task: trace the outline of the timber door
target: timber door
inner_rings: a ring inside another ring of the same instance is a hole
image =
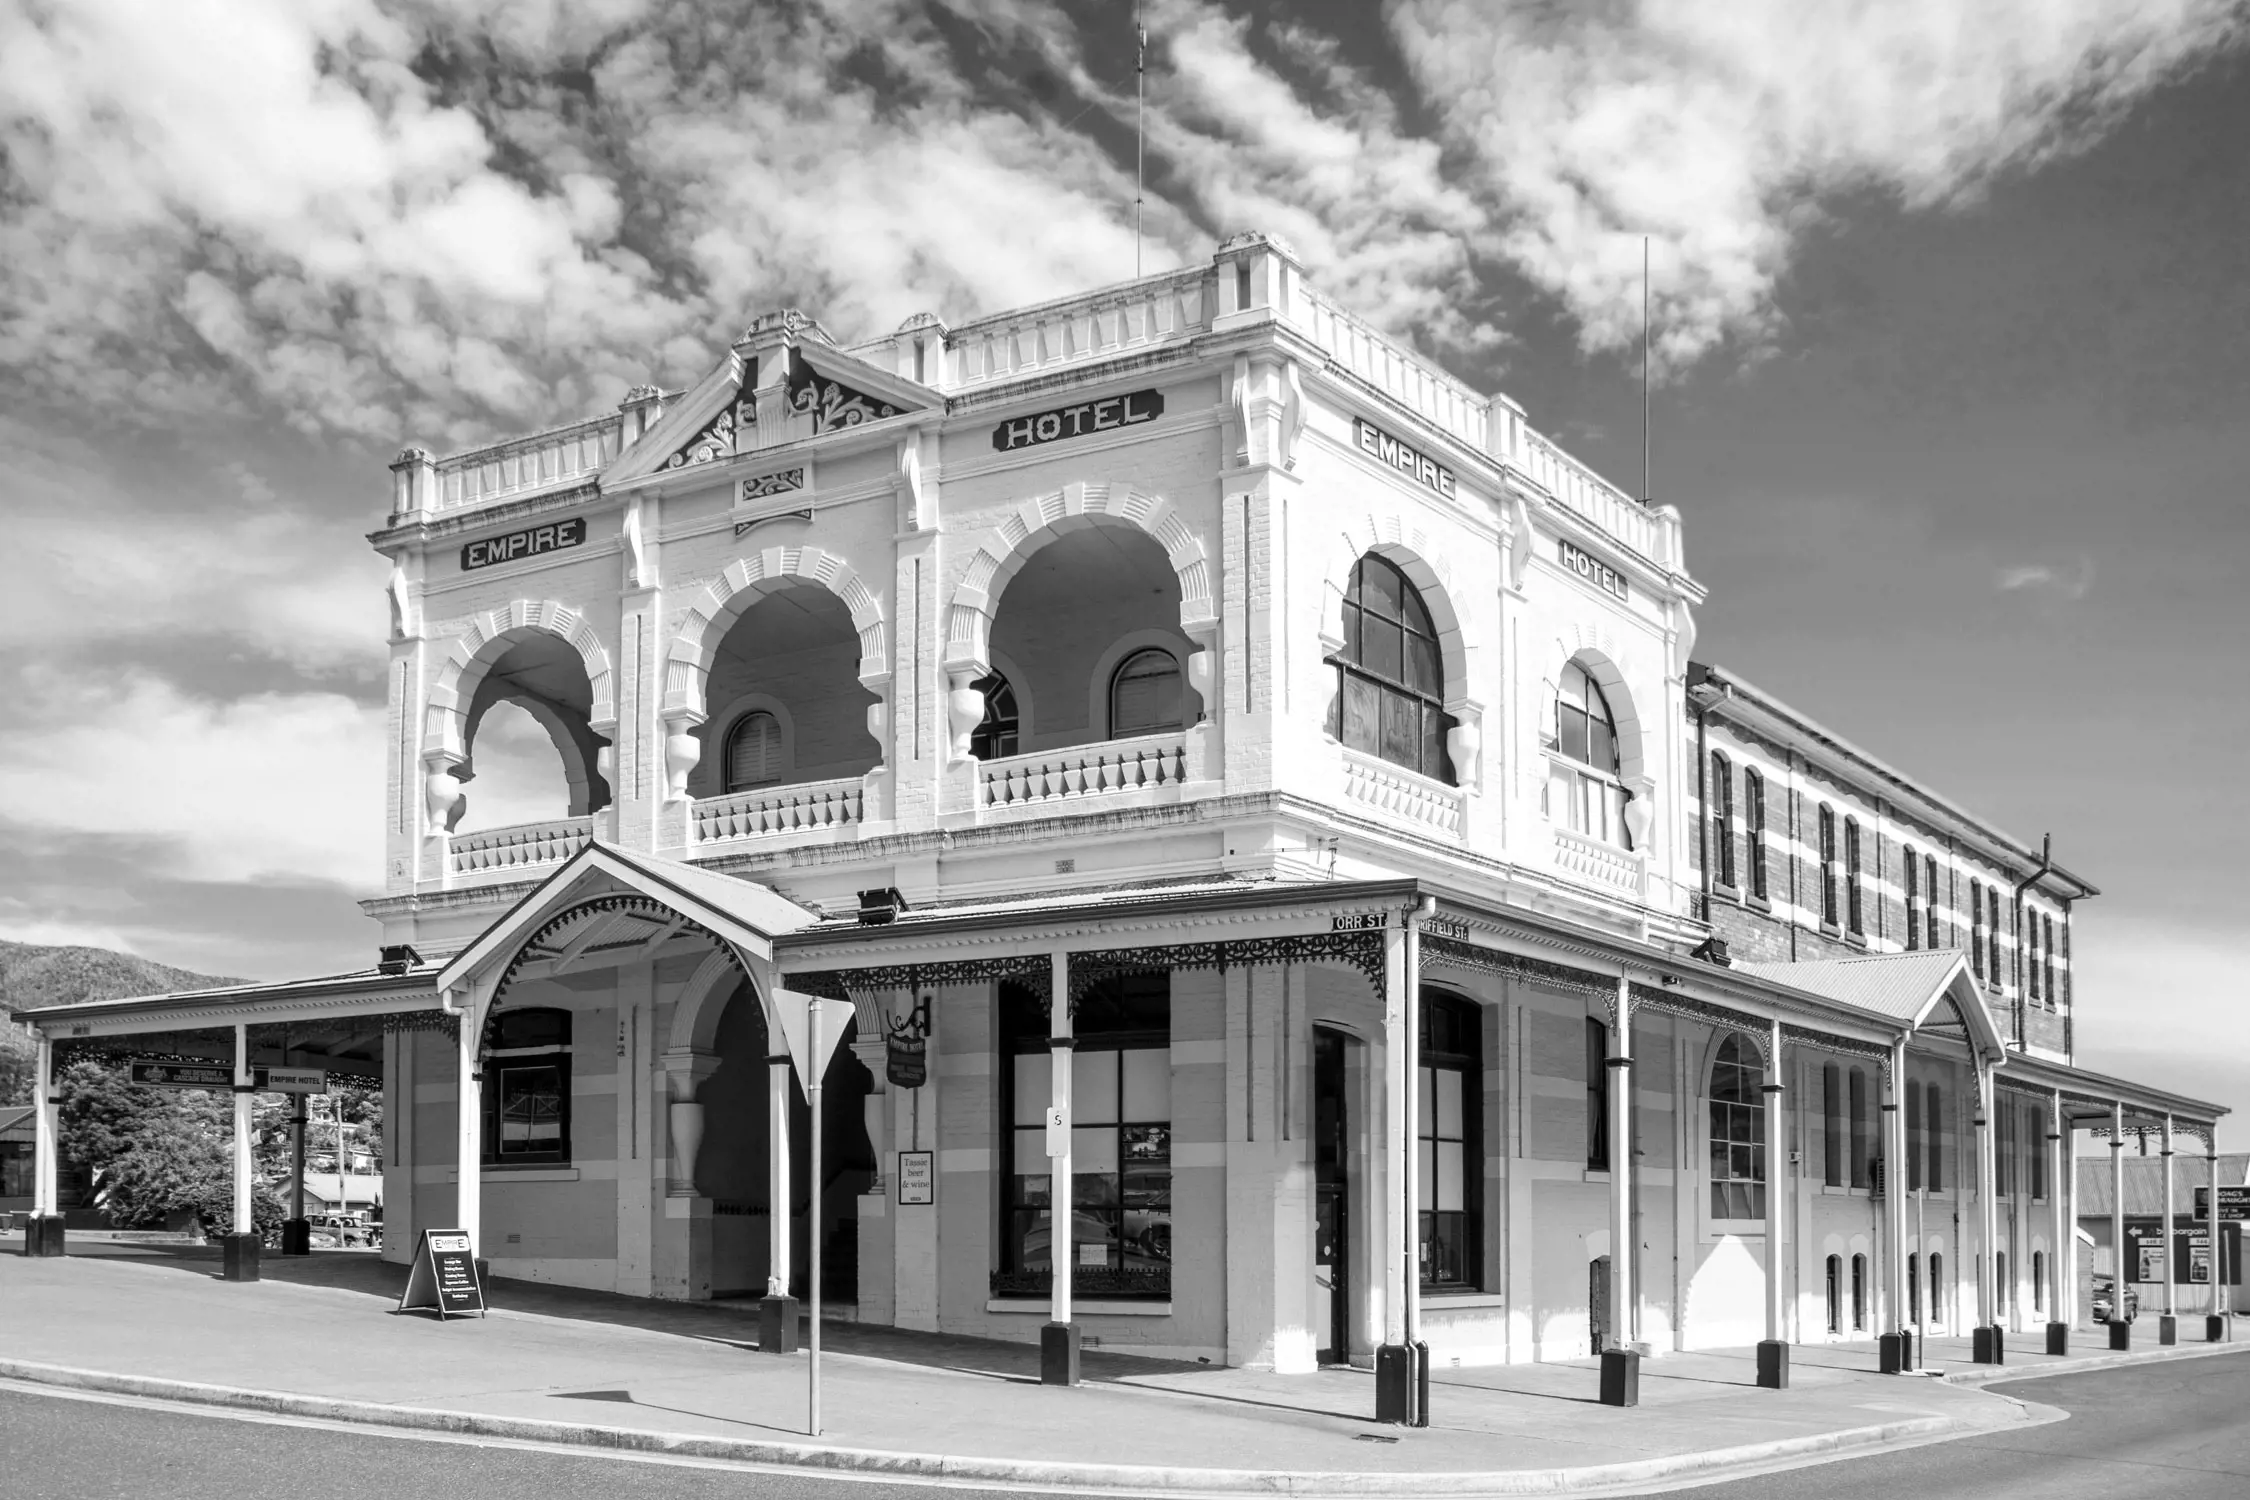
[[[1314,1154],[1315,1176],[1314,1277],[1313,1313],[1317,1358],[1324,1363],[1346,1363],[1350,1354],[1350,1296],[1348,1180],[1349,1143],[1344,1035],[1316,1027],[1313,1036]]]

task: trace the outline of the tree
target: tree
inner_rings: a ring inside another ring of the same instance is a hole
[[[231,1230],[233,1213],[232,1099],[199,1090],[184,1091],[133,1086],[123,1066],[84,1058],[66,1067],[59,1076],[59,1144],[64,1153],[93,1176],[98,1201],[118,1228],[161,1227],[176,1213],[192,1212],[208,1234]],[[276,1135],[286,1150],[287,1129],[258,1131],[254,1120],[254,1138],[265,1136],[259,1182],[252,1191],[253,1226],[265,1241],[276,1242],[287,1210],[271,1187]]]

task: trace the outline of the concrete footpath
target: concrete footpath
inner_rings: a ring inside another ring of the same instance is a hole
[[[2058,1415],[1961,1382],[1875,1375],[1872,1346],[1800,1347],[1790,1391],[1757,1390],[1750,1350],[1667,1356],[1644,1363],[1639,1408],[1602,1408],[1592,1360],[1435,1372],[1430,1428],[1413,1431],[1374,1423],[1372,1377],[1358,1370],[1285,1377],[1087,1351],[1084,1386],[1066,1391],[1037,1384],[1034,1348],[829,1323],[823,1365],[824,1437],[804,1438],[806,1359],[757,1352],[754,1303],[660,1303],[513,1281],[493,1283],[489,1318],[447,1321],[393,1311],[405,1273],[360,1252],[269,1262],[263,1282],[222,1283],[208,1252],[88,1245],[65,1260],[0,1255],[0,1379],[384,1426],[886,1476],[1102,1492],[1460,1495],[1626,1491],[1726,1477],[1857,1452],[2030,1425]],[[2017,1377],[2094,1367],[2113,1357],[2087,1337],[2085,1360],[2010,1354]],[[2206,1355],[2193,1347],[2136,1353],[2135,1360]],[[1953,1351],[1932,1339],[1932,1361]]]

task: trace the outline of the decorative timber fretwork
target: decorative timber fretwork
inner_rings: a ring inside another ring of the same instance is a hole
[[[569,906],[540,926],[514,953],[495,988],[478,1041],[479,1056],[489,1047],[491,1030],[510,987],[523,964],[557,956],[558,950],[546,950],[544,946],[549,938],[583,920],[605,914],[633,912],[675,933],[693,933],[706,939],[747,979],[751,978],[734,946],[715,932],[656,899],[637,893],[622,893],[591,898]]]
[[[1878,1043],[1840,1036],[1813,1028],[1785,1023],[1781,1030],[1785,1045],[1791,1043],[1818,1050],[1876,1059],[1888,1067],[1891,1056],[1890,1049]]]
[[[813,417],[815,432],[828,433],[901,414],[901,408],[819,375],[802,357],[793,359],[787,386],[787,404],[793,414]]]
[[[1425,935],[1420,942],[1421,963],[1500,975],[1605,1000],[1615,999],[1617,977],[1552,961],[1484,947],[1456,939]]]
[[[1716,1026],[1745,1033],[1763,1056],[1769,1034],[1770,1020],[1753,1012],[1734,1009],[1657,987],[1634,984],[1630,989],[1635,1010],[1645,1009],[1704,1022]]]
[[[380,1019],[382,1031],[387,1034],[427,1031],[440,1033],[450,1039],[458,1039],[459,1021],[454,1013],[442,1010],[422,1010],[383,1015]]]
[[[1048,1003],[1052,968],[1051,954],[1035,952],[911,965],[870,966],[791,973],[781,977],[782,987],[828,999],[851,1000],[850,990],[862,993],[919,989],[924,986],[946,986],[1006,979],[1039,993],[1042,1006]]]
[[[1118,949],[1072,952],[1069,956],[1069,1004],[1073,1012],[1091,986],[1113,975],[1151,970],[1220,969],[1288,963],[1336,961],[1357,969],[1380,996],[1385,976],[1384,935],[1379,931],[1330,932]]]

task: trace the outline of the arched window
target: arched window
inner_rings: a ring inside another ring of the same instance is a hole
[[[1972,879],[1970,883],[1969,904],[1971,920],[1971,953],[1972,969],[1977,979],[1981,981],[1985,979],[1985,939],[1983,889],[1981,881]]]
[[[1846,910],[1849,932],[1855,936],[1864,935],[1861,828],[1856,819],[1847,816],[1844,827]]]
[[[1339,688],[1329,730],[1348,748],[1378,757],[1431,778],[1451,783],[1454,776],[1444,742],[1453,722],[1443,709],[1444,678],[1440,646],[1432,620],[1416,589],[1397,566],[1370,553],[1355,564],[1343,607],[1344,650],[1332,660],[1339,673]]]
[[[1851,1259],[1851,1296],[1852,1326],[1855,1331],[1863,1331],[1867,1326],[1867,1272],[1868,1268],[1867,1257],[1863,1254],[1854,1254]]]
[[[1743,789],[1744,794],[1745,846],[1749,895],[1761,901],[1768,898],[1768,879],[1767,875],[1765,785],[1763,776],[1755,770],[1745,769]]]
[[[1924,870],[1926,891],[1925,908],[1926,946],[1933,951],[1943,946],[1940,910],[1938,900],[1938,869],[1935,854],[1924,857]]]
[[[1019,716],[1014,691],[1005,676],[995,671],[971,684],[972,689],[984,695],[984,716],[971,736],[971,754],[978,760],[1009,757],[1019,753]]]
[[[1421,1001],[1417,1126],[1421,1274],[1424,1287],[1458,1290],[1477,1288],[1481,1278],[1481,1017],[1477,1004],[1446,993],[1424,990]]]
[[[1831,929],[1838,927],[1838,911],[1836,869],[1836,823],[1834,810],[1823,803],[1818,810],[1818,847],[1822,925]]]
[[[1908,1296],[1908,1309],[1907,1320],[1910,1324],[1919,1325],[1923,1322],[1919,1274],[1920,1255],[1910,1252],[1906,1261],[1906,1280]]]
[[[1838,1255],[1828,1255],[1825,1262],[1826,1318],[1827,1332],[1840,1335],[1842,1314],[1841,1259]]]
[[[1945,1303],[1942,1295],[1943,1279],[1943,1253],[1931,1252],[1928,1269],[1930,1321],[1941,1324],[1945,1318]]]
[[[1943,1191],[1942,1097],[1939,1085],[1933,1082],[1926,1085],[1927,1103],[1924,1118],[1924,1136],[1927,1153],[1925,1180],[1928,1192]]]
[[[1910,951],[1920,948],[1921,919],[1920,914],[1921,893],[1919,884],[1920,864],[1919,858],[1912,846],[1906,846],[1903,855],[1903,891],[1905,947]]]
[[[1987,921],[1989,986],[1996,990],[2004,990],[2004,977],[2001,963],[2000,901],[1999,888],[1996,883],[1987,887]]]
[[[1621,781],[1621,753],[1613,713],[1602,688],[1578,661],[1566,664],[1558,690],[1555,752],[1572,764],[1552,766],[1550,796],[1562,802],[1563,816],[1573,831],[1629,849],[1633,846],[1622,813],[1630,798]]]
[[[775,714],[762,710],[754,710],[738,719],[727,736],[724,759],[725,789],[731,793],[779,781],[786,771],[781,730]]]
[[[1721,1044],[1713,1063],[1710,1088],[1709,1155],[1711,1166],[1711,1215],[1716,1220],[1762,1220],[1765,1213],[1766,1149],[1762,1099],[1762,1071],[1755,1053],[1740,1035],[1729,1035]]]
[[[1182,727],[1181,671],[1175,657],[1161,648],[1148,648],[1131,653],[1112,676],[1109,692],[1110,736],[1116,738],[1178,730]]]
[[[1843,1092],[1841,1067],[1830,1062],[1823,1067],[1823,1116],[1824,1182],[1826,1186],[1841,1187],[1845,1185],[1846,1131],[1846,1104]]]
[[[551,1007],[500,1011],[494,1015],[485,1054],[481,1094],[483,1159],[487,1164],[550,1165],[570,1162],[571,1012]]]
[[[1852,1067],[1848,1074],[1850,1115],[1849,1128],[1849,1182],[1852,1187],[1863,1188],[1870,1186],[1869,1129],[1869,1103],[1866,1072],[1858,1067]]]
[[[1922,1163],[1923,1159],[1924,1125],[1921,1108],[1921,1092],[1918,1084],[1909,1081],[1903,1088],[1905,1107],[1907,1146],[1906,1179],[1905,1186],[1910,1193],[1923,1185]]]
[[[1710,758],[1710,788],[1709,809],[1712,843],[1713,876],[1719,885],[1732,889],[1737,886],[1734,838],[1733,795],[1733,770],[1730,760],[1723,753],[1713,752]]]
[[[2046,1304],[2046,1267],[2045,1252],[2034,1249],[2031,1256],[2032,1290],[2032,1304],[2034,1312],[2044,1311]]]

